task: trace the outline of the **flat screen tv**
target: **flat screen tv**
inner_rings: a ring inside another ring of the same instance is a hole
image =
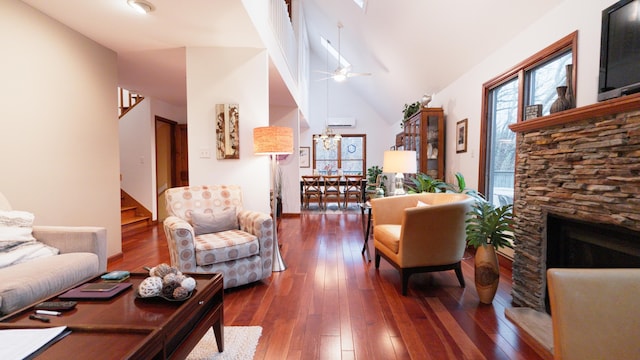
[[[602,25],[599,80],[598,101],[601,101],[634,93],[640,91],[640,0],[621,0],[602,11]]]

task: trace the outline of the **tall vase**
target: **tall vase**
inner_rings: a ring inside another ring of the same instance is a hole
[[[565,97],[568,103],[568,109],[570,109],[575,108],[576,104],[575,101],[575,97],[573,87],[573,80],[572,82],[573,74],[573,65],[571,64],[567,64],[566,67],[566,84],[567,88],[566,92]]]
[[[475,270],[475,285],[481,303],[486,304],[491,304],[496,294],[499,282],[499,267],[497,255],[495,248],[491,245],[484,245],[476,248],[475,260],[474,264]]]
[[[569,108],[568,103],[566,97],[567,86],[559,86],[556,88],[558,97],[552,104],[550,109],[550,113],[554,113],[566,110]]]

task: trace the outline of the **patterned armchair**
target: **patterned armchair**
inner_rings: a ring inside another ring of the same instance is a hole
[[[239,286],[269,277],[272,273],[273,223],[270,215],[262,212],[249,211],[242,209],[242,194],[240,186],[230,185],[212,185],[208,186],[192,186],[172,188],[165,192],[168,216],[163,222],[172,264],[184,272],[206,273],[222,272],[224,281],[224,288]],[[236,215],[235,228],[226,229],[215,224],[204,224],[202,219],[218,221],[234,210]],[[207,232],[212,230],[218,232]]]

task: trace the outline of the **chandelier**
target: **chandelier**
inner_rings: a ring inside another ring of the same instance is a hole
[[[326,81],[326,104],[327,110],[325,120],[325,128],[321,134],[312,136],[315,144],[321,143],[325,150],[333,150],[337,149],[339,143],[342,138],[341,134],[334,133],[333,129],[328,126],[329,108],[329,81]],[[329,68],[329,61],[328,54],[329,56],[328,45],[327,48],[326,55],[326,59],[327,73]]]
[[[321,135],[314,135],[314,143],[322,143],[325,150],[335,150],[337,147],[342,137],[340,134],[334,133],[333,129],[326,127],[326,128]]]

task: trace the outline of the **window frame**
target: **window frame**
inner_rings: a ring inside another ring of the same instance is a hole
[[[577,38],[578,32],[575,31],[566,36],[521,62],[507,71],[484,83],[482,91],[482,99],[481,120],[479,164],[478,189],[484,194],[487,190],[487,184],[486,177],[488,172],[486,168],[488,151],[487,133],[490,127],[488,123],[490,107],[489,104],[491,91],[501,85],[515,78],[518,80],[518,102],[517,117],[516,124],[524,121],[526,74],[531,70],[568,50],[571,50],[573,67],[572,86],[575,98],[577,94],[577,67],[578,63],[577,52]],[[516,154],[518,145],[516,141]]]
[[[340,134],[342,138],[354,137],[358,137],[362,138],[363,155],[362,162],[363,162],[362,175],[366,177],[366,155],[367,151],[366,142],[366,134]],[[312,136],[312,169],[315,173],[316,168],[317,170],[316,163],[316,149],[317,143],[316,145],[314,138],[320,134]],[[338,160],[337,158],[338,169],[342,169],[342,141],[340,140],[338,144],[338,148],[337,152]]]

